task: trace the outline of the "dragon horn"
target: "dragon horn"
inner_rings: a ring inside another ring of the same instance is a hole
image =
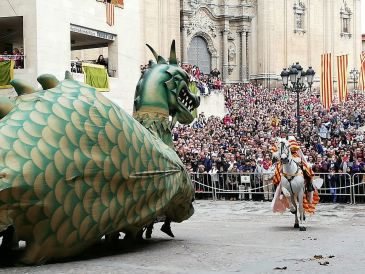
[[[161,64],[167,64],[167,62],[163,57],[159,56],[158,57],[158,62],[156,63]]]
[[[155,50],[148,44],[146,44],[149,49],[150,49],[156,60],[158,64],[167,64],[167,62],[163,57],[159,56]]]
[[[176,51],[175,40],[173,40],[171,45],[170,56],[169,60],[169,64],[175,65],[179,64],[177,62]]]
[[[59,83],[58,79],[53,75],[49,74],[43,74],[37,78],[37,80],[41,85],[44,90],[45,90],[56,87]]]
[[[32,87],[28,85],[23,83],[22,81],[18,80],[12,80],[10,83],[14,88],[18,96],[25,94],[30,94],[36,92],[36,90]]]
[[[149,49],[150,49],[156,60],[157,62],[159,58],[159,56],[155,50],[148,44],[146,44]]]
[[[72,75],[70,71],[66,71],[65,74],[65,79],[68,80],[74,80]]]

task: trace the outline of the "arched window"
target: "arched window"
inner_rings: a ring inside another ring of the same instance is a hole
[[[190,64],[198,66],[203,73],[205,74],[209,74],[211,70],[211,55],[208,50],[208,46],[206,41],[203,37],[199,36],[195,36],[192,40],[189,46],[188,53],[188,61]]]
[[[351,38],[351,18],[352,12],[349,7],[348,7],[346,2],[344,2],[344,7],[341,7],[340,13],[341,19],[341,37],[344,37]]]
[[[306,8],[304,4],[304,3],[299,0],[299,2],[294,4],[294,32],[297,33],[305,33],[305,12]]]

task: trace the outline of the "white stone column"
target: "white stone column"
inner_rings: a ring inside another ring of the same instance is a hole
[[[187,53],[189,45],[187,43],[187,36],[188,36],[187,32],[187,28],[186,26],[182,26],[181,29],[181,30],[182,48],[181,46],[182,54],[181,53],[182,58],[182,62],[183,64],[187,64],[188,62],[188,55]]]
[[[247,75],[246,70],[247,66],[246,45],[246,31],[243,29],[239,31],[240,37],[240,81],[245,82],[247,81]]]
[[[250,31],[246,31],[246,38],[245,43],[246,41],[246,80],[249,81],[250,81],[250,62],[251,60],[250,55],[250,51],[251,39],[251,35]]]
[[[224,83],[227,82],[228,78],[228,32],[229,32],[228,28],[224,28],[222,31],[222,80]]]

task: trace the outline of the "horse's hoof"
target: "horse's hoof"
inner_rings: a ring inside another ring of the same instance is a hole
[[[297,214],[297,210],[293,209],[295,210],[291,210],[289,211],[293,214]]]
[[[299,224],[295,223],[297,224],[294,224],[294,228],[299,228]]]
[[[306,231],[306,227],[300,227],[300,229],[299,227],[300,231]]]

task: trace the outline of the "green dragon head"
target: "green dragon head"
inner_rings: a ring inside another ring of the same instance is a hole
[[[166,117],[171,116],[176,121],[182,124],[190,124],[194,119],[192,111],[198,107],[200,103],[200,98],[192,93],[189,88],[189,75],[178,65],[176,56],[175,41],[173,41],[171,47],[170,57],[168,62],[162,57],[157,54],[153,48],[147,45],[149,47],[156,59],[157,63],[150,61],[148,68],[141,77],[139,81],[136,89],[134,105],[134,111],[142,113],[155,113],[160,114]]]

